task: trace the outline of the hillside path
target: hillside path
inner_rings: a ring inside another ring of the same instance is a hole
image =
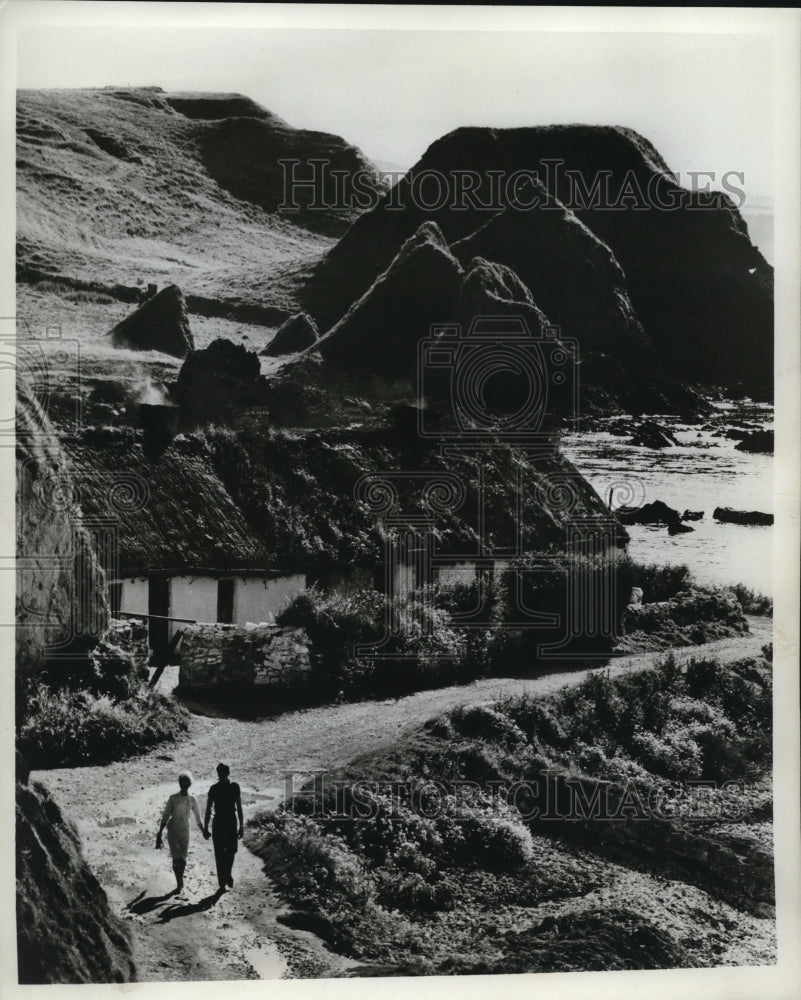
[[[285,927],[277,919],[289,910],[275,895],[258,859],[241,844],[234,867],[235,888],[217,899],[212,844],[192,828],[185,894],[177,898],[166,895],[174,886],[168,851],[153,848],[160,814],[168,795],[177,790],[177,772],[189,767],[202,815],[218,761],[227,761],[241,787],[245,817],[280,803],[288,771],[297,774],[296,785],[313,770],[336,768],[362,753],[378,751],[427,719],[456,706],[526,693],[544,696],[581,682],[590,671],[586,669],[561,670],[528,678],[492,678],[461,686],[424,691],[395,700],[315,707],[253,722],[193,713],[187,734],[174,744],[158,747],[146,755],[110,765],[34,772],[32,777],[44,784],[79,831],[86,860],[108,894],[112,908],[128,923],[134,938],[134,956],[140,981],[193,981],[338,975],[352,964],[328,951],[312,933]],[[714,656],[725,662],[757,654],[772,635],[772,620],[751,617],[749,635],[673,651],[681,661],[693,656]],[[661,652],[619,657],[609,668],[612,677],[653,666]],[[177,668],[159,683],[168,691],[177,681]]]

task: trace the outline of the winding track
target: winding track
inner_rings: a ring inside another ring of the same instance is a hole
[[[165,896],[174,885],[167,849],[157,853],[153,846],[161,807],[175,789],[177,772],[187,765],[193,772],[201,812],[219,760],[227,761],[241,786],[246,819],[259,809],[280,803],[287,771],[299,774],[339,766],[361,753],[377,751],[396,740],[403,732],[459,704],[487,701],[526,692],[543,696],[583,680],[590,671],[581,668],[524,679],[493,679],[423,692],[395,700],[317,707],[255,722],[192,715],[188,733],[176,743],[134,759],[105,766],[34,772],[79,829],[86,859],[107,893],[112,907],[132,928],[139,981],[223,980],[282,977],[288,975],[333,975],[345,971],[351,963],[330,953],[313,934],[284,927],[277,919],[286,909],[275,896],[257,858],[241,846],[234,868],[235,889],[216,900],[212,895],[216,886],[212,846],[192,830],[186,892],[179,898]],[[712,654],[724,662],[758,654],[762,645],[771,639],[772,620],[751,617],[749,635],[673,651],[679,659]],[[621,657],[609,669],[613,676],[653,666],[660,652]],[[174,673],[160,682],[168,688],[176,681]]]

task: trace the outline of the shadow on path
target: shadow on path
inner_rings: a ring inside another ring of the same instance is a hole
[[[162,910],[159,916],[159,923],[166,923],[173,919],[190,915],[210,909],[221,897],[225,891],[222,887],[214,893],[194,903],[180,905],[176,904],[166,907]]]
[[[144,890],[127,905],[127,910],[134,913],[143,914],[150,912],[156,908],[162,903],[169,899],[177,893],[178,889],[173,889],[163,895],[157,896],[145,897],[145,892]]]

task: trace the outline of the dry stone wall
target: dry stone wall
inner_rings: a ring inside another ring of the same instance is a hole
[[[267,693],[295,694],[308,690],[312,666],[308,635],[301,629],[265,624],[230,625],[218,623],[187,626],[181,643],[180,656],[180,684],[183,689],[204,691],[251,690]]]
[[[147,623],[141,619],[130,618],[132,619],[110,619],[107,637],[108,641],[130,654],[137,666],[146,665],[149,659],[149,640]]]

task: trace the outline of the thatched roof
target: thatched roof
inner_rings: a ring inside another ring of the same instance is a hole
[[[80,440],[68,443],[66,448],[74,476],[74,489],[85,518],[110,518],[118,525],[120,570],[123,575],[161,570],[188,573],[273,570],[272,560],[214,470],[210,454],[201,442],[180,436],[157,458],[148,458],[129,430],[104,429],[87,431]]]

